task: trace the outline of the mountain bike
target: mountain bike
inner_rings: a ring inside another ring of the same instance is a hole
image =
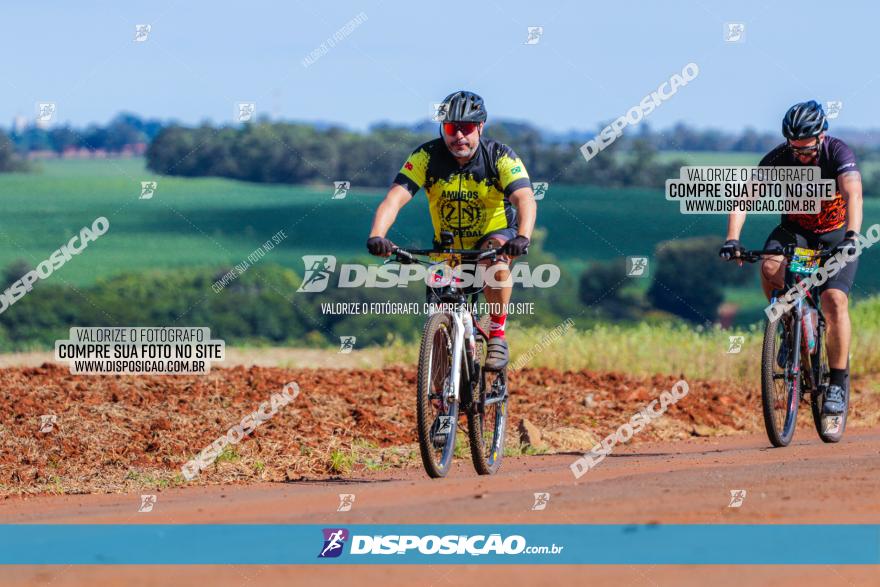
[[[762,403],[764,423],[770,442],[776,447],[788,446],[793,437],[799,403],[809,393],[812,415],[817,432],[824,442],[834,443],[841,440],[846,426],[849,401],[849,385],[844,392],[845,409],[842,415],[822,416],[822,405],[831,378],[826,346],[826,321],[821,309],[820,297],[816,287],[810,287],[793,305],[788,311],[774,319],[768,319],[765,328],[762,357]],[[817,271],[823,262],[834,254],[834,249],[816,250],[789,245],[782,250],[745,251],[733,260],[755,262],[769,255],[781,255],[788,261],[785,272],[784,289],[772,291],[770,303],[775,303],[786,292]]]
[[[454,454],[460,411],[466,415],[471,456],[476,471],[482,475],[495,474],[501,465],[507,419],[508,391],[506,370],[490,371],[484,369],[489,338],[487,331],[488,314],[481,319],[473,310],[479,291],[470,291],[453,278],[446,280],[440,276],[433,285],[433,298],[439,302],[424,326],[419,355],[417,395],[416,401],[418,437],[422,461],[428,475],[433,478],[445,477],[450,469]],[[404,264],[419,263],[429,267],[428,275],[430,280],[468,261],[475,264],[484,259],[494,261],[501,249],[451,249],[452,234],[443,232],[440,243],[432,249],[410,250],[395,248],[390,259]],[[430,256],[430,260],[420,259],[419,256]],[[470,293],[471,305],[466,301]]]

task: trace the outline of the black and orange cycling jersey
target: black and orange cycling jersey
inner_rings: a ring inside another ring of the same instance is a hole
[[[812,233],[819,234],[828,233],[845,226],[847,214],[846,203],[840,191],[839,182],[834,199],[822,200],[819,214],[791,214],[783,215],[783,220],[793,223]],[[820,146],[818,160],[814,165],[820,167],[822,179],[838,179],[843,173],[859,171],[854,154],[844,141],[827,135]],[[783,143],[772,150],[760,161],[759,166],[796,166],[801,165],[787,144]]]
[[[456,245],[465,248],[472,248],[480,238],[488,233],[507,228],[518,228],[516,211],[508,197],[519,188],[532,186],[524,165],[511,148],[495,140],[482,138],[475,154],[464,166],[460,166],[448,149],[443,139],[438,138],[423,144],[412,153],[397,174],[394,183],[403,186],[414,196],[421,187],[426,190],[436,241],[443,230],[451,231],[455,235]]]

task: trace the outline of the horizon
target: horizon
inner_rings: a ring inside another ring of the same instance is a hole
[[[13,117],[13,122],[8,125],[0,124],[0,131],[11,133],[18,119],[26,123],[25,128],[41,128],[48,130],[67,127],[84,129],[89,126],[105,127],[119,117],[128,115],[136,117],[145,122],[157,122],[163,126],[175,125],[190,128],[206,125],[217,127],[241,127],[242,123],[227,120],[219,121],[207,119],[192,123],[181,121],[172,117],[166,119],[146,116],[128,109],[122,109],[103,121],[94,121],[84,124],[74,124],[68,120],[54,122],[50,125],[41,127],[34,119],[18,115]],[[436,124],[429,116],[414,122],[400,122],[382,119],[371,122],[364,128],[357,128],[339,121],[278,118],[263,114],[256,122],[308,125],[317,128],[337,128],[350,132],[363,134],[379,126],[384,125],[411,130],[426,124]],[[685,120],[677,120],[663,127],[658,127],[645,122],[638,127],[653,134],[662,134],[671,130],[680,125],[699,132],[718,131],[730,136],[737,136],[747,131],[752,131],[762,134],[779,135],[782,141],[782,136],[778,129],[769,130],[746,126],[736,130],[726,130],[719,127],[696,125]],[[495,124],[515,124],[526,125],[540,132],[544,136],[558,137],[562,136],[594,133],[612,121],[599,121],[594,130],[573,127],[562,130],[545,131],[532,121],[513,118],[500,118],[487,121],[486,127],[491,128]],[[836,132],[864,135],[880,135],[880,127],[861,128],[846,126],[830,126],[827,134],[834,136]]]

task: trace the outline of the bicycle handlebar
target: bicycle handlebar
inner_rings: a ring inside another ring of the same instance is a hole
[[[790,253],[784,249],[778,249],[756,250],[745,250],[741,251],[740,256],[732,256],[727,260],[732,261],[739,260],[752,263],[759,261],[765,256],[772,255],[776,255],[785,257],[789,259],[794,256],[793,249]],[[817,256],[820,258],[827,258],[832,256],[836,251],[836,247],[831,247],[819,251]]]
[[[486,258],[493,257],[501,251],[501,247],[486,249],[418,249],[406,250],[395,246],[392,250],[392,254],[397,256],[399,261],[401,256],[409,262],[422,262],[415,257],[419,255],[444,254],[456,254],[465,257],[472,257],[475,262]]]

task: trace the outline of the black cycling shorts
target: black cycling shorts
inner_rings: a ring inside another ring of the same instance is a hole
[[[764,250],[782,248],[789,244],[794,244],[799,247],[817,250],[824,249],[834,246],[843,240],[846,231],[845,227],[821,234],[808,231],[796,224],[782,221],[769,235],[764,245]],[[820,293],[828,289],[836,289],[848,294],[853,286],[858,266],[858,257],[850,262],[818,288]]]
[[[517,229],[510,227],[492,231],[484,235],[478,240],[474,246],[474,248],[481,248],[486,241],[491,238],[494,238],[502,244],[516,237],[517,235]]]

